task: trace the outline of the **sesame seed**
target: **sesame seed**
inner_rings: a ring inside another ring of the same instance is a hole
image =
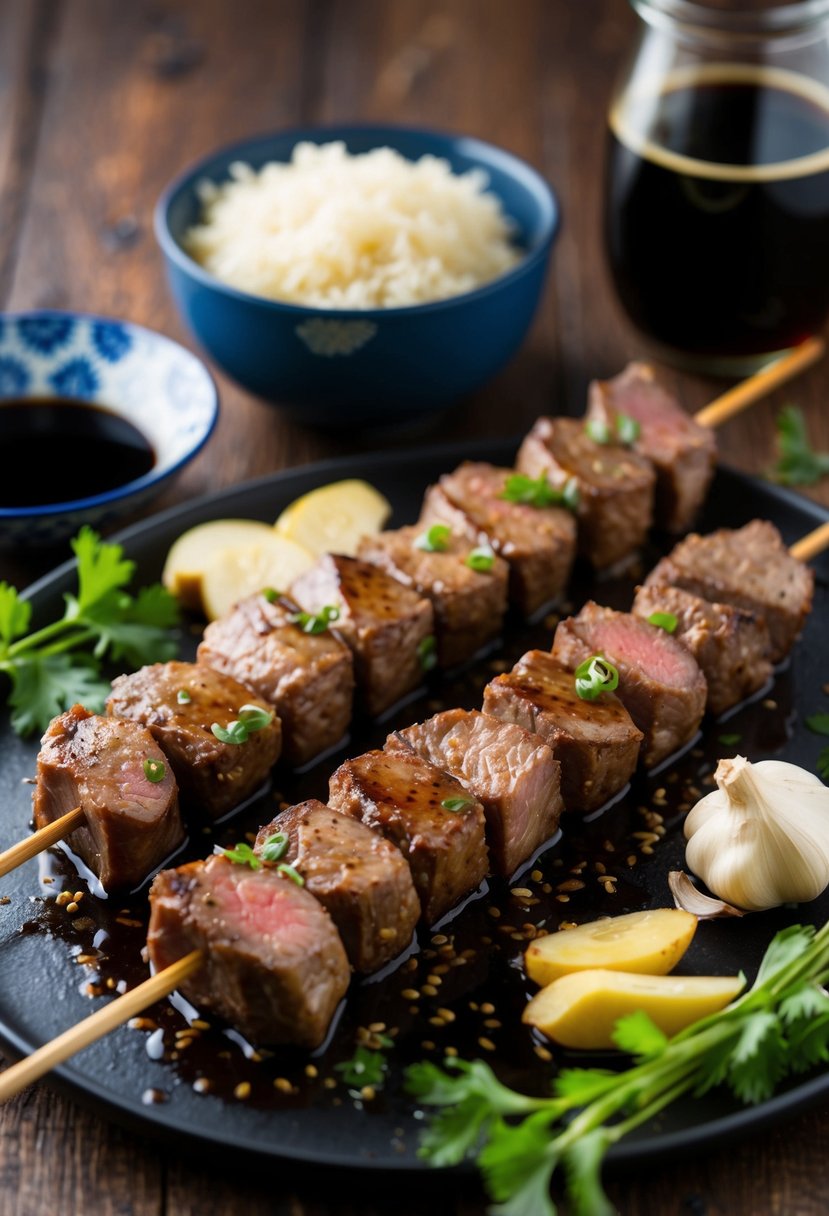
[[[523,899],[532,898],[532,892],[530,889],[522,887],[511,888],[511,895],[516,898]]]
[[[371,1033],[376,1034],[384,1032],[386,1029],[386,1022],[374,1022],[369,1024],[368,1028]]]
[[[492,1018],[487,1018],[484,1022],[484,1026],[488,1029],[497,1029],[501,1028],[502,1024],[498,1019]]]
[[[561,892],[573,892],[585,888],[585,883],[578,879],[570,879],[558,884],[557,890]]]
[[[308,1064],[305,1068],[305,1074],[307,1078],[314,1079],[318,1077],[318,1069],[312,1064]]]
[[[429,1018],[428,1020],[430,1025],[437,1027],[442,1027],[446,1025],[445,1019],[441,1017],[436,1015]]]
[[[533,881],[538,882],[542,880],[543,876],[543,872],[538,869],[534,869],[531,873],[530,877]]]
[[[559,894],[555,897],[558,902],[563,903],[567,903],[570,899],[569,895],[565,894]]]
[[[293,1093],[293,1087],[290,1081],[284,1077],[276,1077],[273,1082],[273,1086],[281,1092],[287,1094]]]
[[[439,1008],[437,1012],[446,1022],[452,1022],[456,1019],[456,1015],[452,1010],[445,1008]]]
[[[485,1002],[480,1005],[480,1012],[485,1015],[492,1015],[495,1011],[495,1006],[489,1002]]]
[[[376,1096],[376,1092],[373,1086],[367,1085],[360,1090],[361,1098],[366,1101],[372,1101]]]
[[[445,935],[441,934],[436,934],[432,939],[432,943],[437,946],[443,945],[447,943],[449,939]]]
[[[446,1056],[457,1057],[459,1051],[453,1046],[448,1046],[444,1048],[444,1052]]]
[[[240,1100],[246,1100],[250,1095],[251,1091],[251,1087],[250,1083],[245,1081],[238,1084],[234,1090],[234,1096]]]
[[[421,1045],[424,1051],[430,1051],[435,1049],[435,1043],[430,1040],[424,1040]]]
[[[437,996],[437,989],[435,986],[428,984],[424,984],[421,990],[422,994],[431,997]]]
[[[324,1088],[330,1090],[336,1088],[337,1083],[335,1079],[330,1077],[326,1077],[323,1081]]]
[[[67,913],[72,914],[76,913],[79,909],[78,905],[74,900],[66,904],[66,909]]]
[[[211,1083],[207,1077],[198,1077],[193,1083],[192,1087],[195,1092],[200,1093],[204,1093],[208,1092],[211,1086]]]
[[[538,1057],[546,1062],[551,1061],[553,1057],[550,1051],[541,1045],[535,1045],[534,1048],[535,1053]]]
[[[501,912],[499,908],[492,906],[488,910],[488,914],[493,918],[497,919],[501,917]]]
[[[210,1023],[202,1019],[194,1019],[191,1024],[193,1028],[202,1031],[210,1029]]]
[[[414,1001],[419,999],[421,995],[417,989],[411,988],[407,988],[402,990],[401,996],[405,999],[410,1001]]]
[[[379,936],[381,940],[391,940],[395,937],[396,933],[395,929],[390,927],[384,927],[379,930]]]
[[[495,1051],[496,1047],[492,1040],[486,1037],[482,1036],[478,1038],[478,1045],[483,1049],[487,1051]]]

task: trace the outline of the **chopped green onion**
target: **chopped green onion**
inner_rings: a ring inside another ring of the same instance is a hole
[[[374,1089],[380,1088],[383,1084],[388,1065],[381,1051],[373,1051],[359,1044],[353,1058],[334,1065],[334,1071],[339,1073],[344,1083],[356,1090],[361,1090],[368,1086]],[[385,1036],[374,1036],[378,1041],[382,1041]],[[391,1039],[387,1044],[383,1042],[382,1046],[393,1045]]]
[[[269,862],[278,862],[284,855],[288,848],[289,842],[288,834],[284,832],[277,832],[267,838],[264,845],[260,851],[260,855],[263,860]]]
[[[578,481],[572,477],[567,480],[561,489],[552,486],[543,474],[537,480],[522,474],[513,474],[507,477],[504,489],[500,497],[505,500],[538,508],[553,506],[563,506],[572,511],[576,510],[579,504]]]
[[[453,812],[458,812],[470,806],[474,805],[474,801],[469,798],[461,796],[455,796],[443,800],[440,805],[448,811]]]
[[[723,734],[718,737],[718,741],[725,746],[733,746],[739,743],[742,736],[737,733],[732,734]]]
[[[143,763],[143,770],[146,777],[151,783],[159,783],[163,781],[166,775],[166,766],[163,761],[154,759],[146,759]]]
[[[444,552],[448,550],[451,537],[451,529],[449,525],[436,523],[431,526],[414,541],[414,546],[418,549],[428,552]]]
[[[638,420],[620,412],[616,419],[616,432],[620,443],[629,446],[636,442],[641,433],[641,426]]]
[[[252,848],[248,843],[242,842],[238,842],[234,849],[218,849],[219,854],[223,855],[235,864],[240,864],[249,866],[252,870],[256,870],[260,869],[262,864]]]
[[[495,559],[495,552],[488,546],[479,546],[470,551],[464,563],[473,571],[486,573],[491,571],[494,565]]]
[[[602,445],[609,444],[612,440],[612,432],[608,423],[603,418],[590,418],[585,425],[585,431],[593,442]]]
[[[249,733],[254,733],[267,727],[273,720],[273,712],[254,704],[244,704],[239,711],[239,719],[244,725]]]
[[[279,598],[280,592],[272,587],[267,587],[262,589],[261,593],[268,603],[273,603]]]
[[[298,624],[306,634],[317,635],[326,631],[331,623],[339,619],[340,613],[339,607],[335,605],[325,605],[317,614],[300,611],[293,614],[288,618],[290,622]]]
[[[421,639],[417,647],[417,653],[420,664],[423,671],[427,672],[433,669],[437,663],[436,639],[433,634]]]
[[[536,479],[520,473],[508,475],[505,484],[504,489],[500,497],[506,501],[541,508],[561,503],[561,493],[549,483],[543,474]]]
[[[657,612],[648,615],[647,622],[658,627],[671,634],[675,633],[678,623],[678,619],[675,614],[667,612]]]
[[[301,874],[291,865],[287,863],[282,863],[277,867],[277,871],[294,882],[301,887],[305,886],[305,881]]]
[[[574,513],[578,510],[580,503],[580,496],[578,480],[574,477],[570,477],[565,483],[561,492],[561,504],[569,510]]]
[[[249,734],[248,728],[243,721],[234,720],[228,723],[226,728],[217,723],[211,724],[211,731],[218,740],[226,744],[239,745],[247,741]]]
[[[591,701],[596,700],[601,693],[615,690],[619,683],[619,673],[616,667],[601,655],[593,655],[577,667],[575,673],[575,689],[579,697],[584,700]]]
[[[177,703],[181,705],[186,705],[191,703],[192,698],[190,692],[186,689],[179,689],[177,693]]]

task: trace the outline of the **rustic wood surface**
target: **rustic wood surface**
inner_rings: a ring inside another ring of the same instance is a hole
[[[494,382],[440,420],[423,438],[512,435],[541,412],[580,412],[589,378],[612,373],[644,347],[617,307],[605,271],[599,232],[604,113],[611,84],[630,41],[635,18],[622,0],[281,0],[132,0],[0,0],[0,306],[13,310],[39,306],[72,307],[132,318],[190,344],[168,296],[151,226],[152,207],[163,185],[188,162],[227,141],[294,124],[351,119],[386,119],[464,131],[503,145],[537,165],[560,194],[564,219],[542,308],[520,355]],[[41,1084],[0,1110],[0,1216],[88,1212],[100,1216],[226,1216],[237,1211],[285,1216],[471,1215],[485,1208],[480,1192],[436,1178],[426,1186],[384,1189],[372,1176],[299,1178],[283,1167],[258,1170],[192,1159],[109,1125]],[[685,1161],[612,1178],[610,1192],[624,1216],[682,1213],[686,1216],[817,1216],[827,1210],[829,1110],[824,1107],[750,1140]],[[218,375],[223,410],[216,436],[157,506],[168,506],[264,472],[379,445],[376,435],[335,438],[300,428]],[[723,458],[751,472],[766,468],[773,456],[773,412],[789,400],[801,404],[819,447],[829,449],[829,362],[726,426],[719,437]],[[6,554],[0,561],[0,575],[25,583],[53,562],[49,555]],[[690,409],[704,404],[720,385],[664,370]],[[826,481],[814,495],[829,504]],[[383,436],[390,447],[412,440]]]

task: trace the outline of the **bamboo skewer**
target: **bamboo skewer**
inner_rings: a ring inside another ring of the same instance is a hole
[[[204,958],[202,950],[195,950],[111,1002],[0,1074],[0,1103],[9,1100],[29,1085],[70,1057],[114,1030],[155,1002],[169,995],[185,979],[201,967]]]
[[[715,428],[756,401],[791,379],[816,362],[824,355],[826,347],[822,339],[813,336],[802,343],[788,354],[777,359],[753,375],[745,379],[698,411],[694,417],[699,424]]]
[[[789,550],[792,556],[803,562],[808,562],[829,546],[829,521],[816,528],[791,546]]]
[[[80,805],[0,854],[0,878],[17,867],[67,836],[85,820],[85,814]]]

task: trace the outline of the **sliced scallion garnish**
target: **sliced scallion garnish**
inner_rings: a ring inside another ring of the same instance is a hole
[[[444,552],[448,550],[451,537],[451,529],[449,525],[439,523],[435,523],[415,539],[414,546],[418,549],[428,552]]]
[[[574,674],[576,694],[583,700],[592,701],[597,699],[601,693],[615,690],[619,684],[619,673],[617,668],[601,655],[593,655],[577,667]]]
[[[657,611],[649,615],[647,619],[648,623],[658,627],[671,634],[675,633],[678,623],[678,619],[675,614],[668,612],[661,612]]]

